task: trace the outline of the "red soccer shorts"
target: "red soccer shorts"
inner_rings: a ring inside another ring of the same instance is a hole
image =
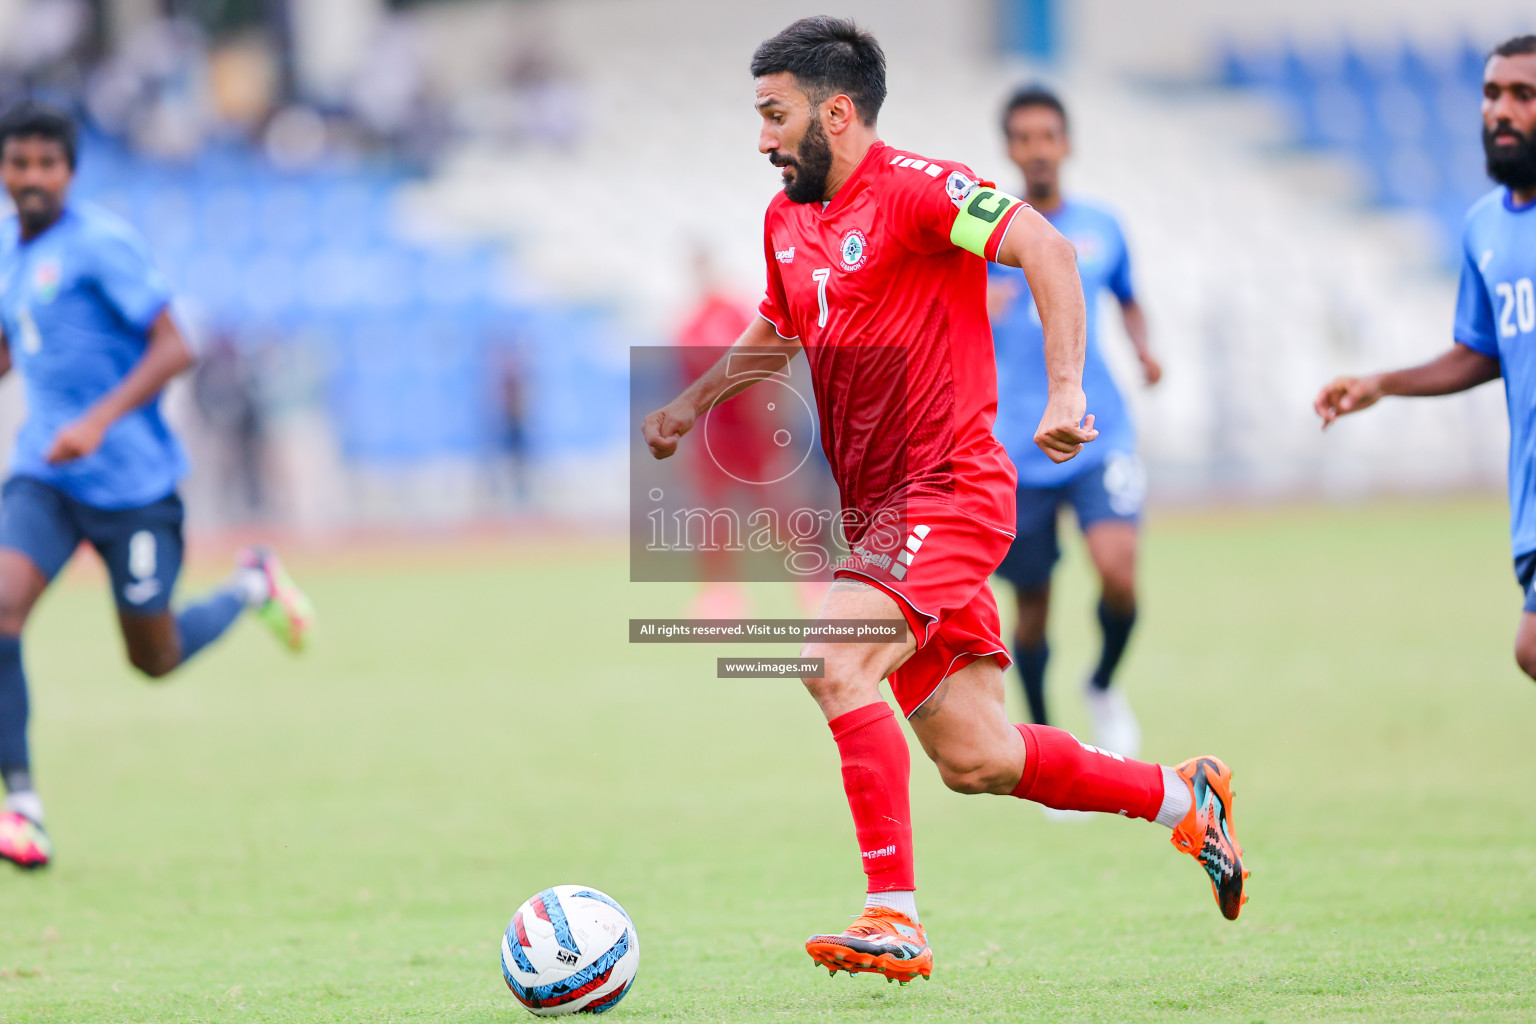
[[[835,571],[834,577],[871,584],[894,598],[917,642],[916,652],[890,676],[892,690],[905,715],[909,716],[932,695],[944,679],[978,658],[995,655],[1004,669],[1012,662],[1000,633],[1000,616],[988,580],[1007,552],[1013,536],[949,506],[908,507],[902,524],[871,530],[855,547],[852,557]]]

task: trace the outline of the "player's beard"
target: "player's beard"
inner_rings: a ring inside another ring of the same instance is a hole
[[[1026,175],[1026,192],[1030,202],[1038,204],[1047,202],[1055,197],[1057,187],[1055,175],[1037,174],[1033,176]]]
[[[1514,190],[1527,190],[1536,188],[1536,136],[1518,132],[1506,123],[1501,123],[1491,132],[1485,125],[1483,133],[1487,175],[1496,182]],[[1518,140],[1513,147],[1495,145],[1494,139],[1496,134],[1512,135]]]
[[[778,167],[792,162],[795,171],[793,178],[784,185],[785,196],[793,203],[804,204],[824,201],[827,182],[832,167],[833,157],[829,142],[818,120],[812,119],[802,139],[798,154],[792,160],[782,163],[770,156],[770,160]]]
[[[37,188],[27,188],[19,191],[13,201],[17,210],[18,218],[28,235],[34,235],[51,226],[59,217],[62,207],[55,196],[45,190]]]

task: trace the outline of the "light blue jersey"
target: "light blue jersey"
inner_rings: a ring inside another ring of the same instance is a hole
[[[1089,204],[1071,200],[1045,216],[1075,246],[1087,308],[1087,345],[1083,379],[1088,408],[1101,435],[1069,462],[1054,464],[1035,444],[1033,438],[1048,397],[1042,321],[1021,269],[989,263],[990,281],[1013,281],[1019,295],[992,325],[998,369],[998,410],[994,431],[1017,467],[1020,487],[1054,487],[1103,464],[1112,453],[1134,454],[1136,438],[1134,425],[1098,345],[1096,325],[1100,293],[1106,288],[1122,303],[1134,298],[1128,250],[1118,222],[1109,212]]]
[[[1519,556],[1536,550],[1536,203],[1516,208],[1508,189],[1500,188],[1480,199],[1468,213],[1464,226],[1463,257],[1454,333],[1455,341],[1483,354],[1500,360],[1510,423],[1508,478],[1513,555]]]
[[[98,452],[55,467],[45,457],[59,428],[79,417],[123,379],[144,355],[148,329],[170,301],[169,285],[151,262],[145,242],[125,222],[96,207],[70,204],[56,222],[36,238],[22,243],[15,215],[0,223],[0,323],[14,365],[24,378],[28,413],[16,443],[11,472],[46,482],[84,504],[109,510],[145,506],[169,495],[186,471],[186,456],[162,418],[158,398],[118,420],[106,433]]]

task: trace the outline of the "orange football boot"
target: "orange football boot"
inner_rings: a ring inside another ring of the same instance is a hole
[[[850,973],[877,973],[905,985],[918,976],[928,979],[931,975],[933,958],[923,928],[900,911],[882,907],[868,907],[842,934],[815,934],[806,941],[806,950],[813,960],[834,975],[841,969]]]
[[[1214,894],[1223,915],[1230,920],[1235,920],[1248,897],[1244,891],[1244,883],[1251,873],[1242,866],[1243,851],[1234,834],[1232,772],[1218,757],[1207,755],[1186,760],[1174,769],[1191,788],[1193,798],[1191,810],[1173,831],[1171,841],[1175,848],[1194,857],[1208,873]]]

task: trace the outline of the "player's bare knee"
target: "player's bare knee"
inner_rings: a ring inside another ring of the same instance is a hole
[[[1008,774],[1007,769],[994,759],[976,751],[942,752],[935,760],[940,776],[946,787],[955,792],[970,795],[996,792],[1000,783]]]
[[[7,584],[6,581],[0,580],[0,635],[19,636],[25,625],[31,609],[31,602],[24,597],[22,587]]]
[[[128,656],[131,665],[142,674],[151,679],[160,679],[171,673],[180,663],[179,651],[159,649],[136,649],[129,649]]]
[[[996,787],[996,773],[990,770],[990,765],[961,770],[954,770],[941,767],[940,773],[946,787],[957,793],[968,795],[975,795],[993,792]]]
[[[1104,603],[1116,611],[1127,612],[1134,610],[1136,602],[1135,577],[1134,564],[1110,564],[1100,566],[1101,598]]]
[[[1015,640],[1019,645],[1029,648],[1038,647],[1045,643],[1050,591],[1048,586],[1039,590],[1020,592],[1017,598],[1018,613],[1015,626]]]
[[[1032,622],[1027,623],[1022,620],[1016,624],[1014,632],[1015,642],[1022,648],[1038,648],[1046,642],[1046,628],[1043,622],[1036,623]]]
[[[821,661],[821,673],[817,675],[809,674],[802,676],[802,680],[813,695],[838,689],[843,685],[850,674],[850,667],[837,649],[837,645],[817,643],[803,644],[799,655],[802,662]]]
[[[15,637],[20,635],[25,625],[27,617],[27,610],[20,607],[14,602],[7,602],[0,596],[0,635]]]
[[[1515,649],[1515,659],[1522,672],[1536,681],[1536,636],[1527,637],[1523,635],[1517,638]]]
[[[867,657],[858,645],[807,643],[801,649],[801,660],[820,659],[823,671],[820,676],[808,675],[802,676],[802,681],[813,698],[830,717],[879,700],[878,678],[871,678],[871,670]]]

